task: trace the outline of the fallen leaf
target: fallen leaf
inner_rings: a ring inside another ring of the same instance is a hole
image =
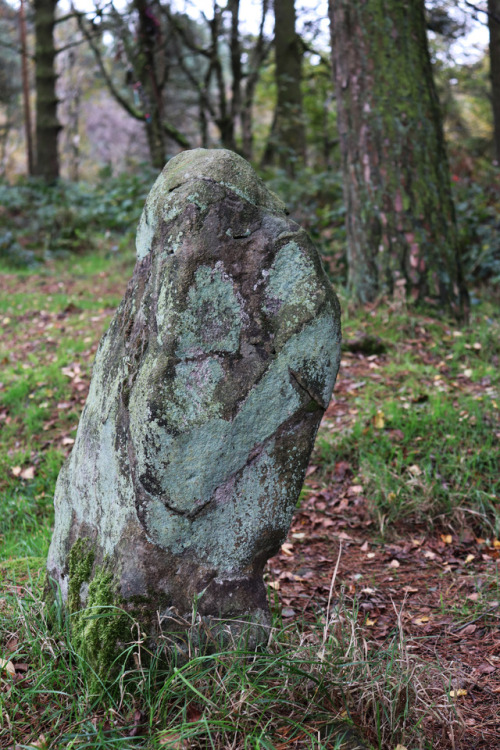
[[[477,668],[477,672],[480,674],[489,674],[495,671],[496,667],[494,665],[487,663],[483,663]]]
[[[468,368],[464,370],[463,374],[466,378],[470,378],[472,375],[472,369]]]
[[[337,538],[342,541],[352,541],[352,537],[348,534],[345,532],[342,531],[337,534]]]
[[[365,541],[363,545],[360,547],[360,551],[364,552],[368,552],[369,550],[369,546],[368,541]]]
[[[14,466],[16,467],[12,467],[11,471],[12,475],[16,477],[20,476],[22,469],[20,466]]]
[[[310,476],[311,475],[316,471],[318,467],[314,465],[309,465],[306,471],[306,477]]]
[[[473,602],[474,602],[478,601],[479,597],[479,593],[475,592],[465,597],[469,600]]]
[[[467,690],[463,689],[459,689],[455,690],[451,690],[449,694],[451,698],[455,698],[460,697],[467,695]]]
[[[452,544],[453,539],[451,534],[441,534],[441,540],[442,540],[444,544]]]
[[[22,479],[26,480],[30,480],[34,478],[35,472],[35,466],[31,466],[21,471],[20,476]]]
[[[373,425],[374,423],[375,428],[380,430],[384,428],[385,426],[385,416],[383,412],[384,411],[378,410],[373,420]]]
[[[407,750],[407,747],[400,744],[397,744],[394,750]]]
[[[136,709],[134,713],[134,724],[132,728],[129,733],[129,737],[135,737],[140,736],[144,733],[146,729],[145,716],[144,712]]]
[[[275,581],[270,581],[269,583],[268,581],[268,586],[274,590],[278,591],[279,589],[280,591],[280,586],[279,582]]]
[[[289,618],[295,616],[295,610],[291,607],[284,607],[282,610],[282,616],[285,618]]]
[[[361,494],[363,491],[363,486],[361,485],[353,485],[349,487],[347,492],[348,496],[352,496]]]
[[[186,709],[186,717],[189,722],[195,722],[199,721],[202,717],[202,711],[194,704],[189,704]]]
[[[415,624],[422,625],[428,622],[430,618],[427,616],[421,616],[423,617],[418,617],[413,620],[413,621]]]
[[[465,560],[465,564],[467,564],[471,562],[475,559],[475,556],[472,554],[468,554]]]
[[[0,658],[0,670],[1,670],[5,669],[11,676],[15,676],[16,673],[14,665],[11,661],[3,660],[5,659]]]
[[[497,549],[499,549],[500,547],[500,540],[496,539],[494,539],[493,542],[493,547]]]
[[[75,439],[69,437],[65,437],[62,441],[62,445],[65,446],[73,445],[75,443]]]
[[[376,624],[376,620],[374,620],[367,618],[367,619],[365,623],[367,627],[370,627],[375,625]]]
[[[172,750],[182,750],[189,747],[187,739],[182,739],[182,735],[177,732],[168,732],[161,735],[159,739],[159,744],[168,748]]]
[[[462,636],[469,635],[473,634],[477,629],[477,625],[471,623],[465,627],[460,631],[460,635]]]
[[[285,555],[289,556],[293,556],[293,545],[289,543],[285,543],[281,545],[281,550]]]
[[[395,569],[399,568],[400,567],[400,563],[395,559],[394,559],[389,563],[388,567]]]
[[[414,476],[420,476],[422,473],[422,471],[418,465],[414,464],[409,467],[409,472]]]
[[[32,742],[28,747],[45,748],[46,746],[46,742],[47,742],[44,734],[40,734],[39,739],[34,742]]]

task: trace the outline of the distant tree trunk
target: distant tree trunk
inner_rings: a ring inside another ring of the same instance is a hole
[[[434,301],[462,316],[467,305],[467,294],[462,276],[453,203],[438,100],[433,80],[426,34],[423,0],[330,0],[330,14],[347,221],[348,249],[348,280],[351,291],[361,302],[372,301],[382,295],[401,296],[414,301]]]
[[[137,73],[141,88],[144,109],[146,132],[151,159],[153,166],[160,169],[164,167],[166,160],[166,136],[163,124],[163,110],[162,93],[158,78],[155,54],[157,43],[161,33],[159,22],[153,14],[147,0],[135,0],[135,4],[138,14],[138,37],[137,41],[138,53]]]
[[[500,0],[488,0],[488,15],[489,37],[490,63],[490,74],[492,90],[492,103],[494,123],[494,139],[496,160],[500,166]]]
[[[19,11],[20,40],[21,46],[22,72],[23,105],[24,109],[24,118],[28,175],[33,175],[34,171],[34,156],[32,132],[31,109],[29,91],[29,83],[28,60],[26,34],[26,21],[24,0],[21,0]]]
[[[55,59],[56,53],[54,42],[55,13],[58,0],[34,0],[35,46],[35,52],[36,72],[35,77],[36,99],[36,147],[35,174],[50,182],[55,181],[59,176],[58,143],[58,135],[61,129],[57,114],[57,103],[56,86],[57,76],[55,68]]]
[[[296,17],[295,13],[294,0],[274,0],[275,30],[275,49],[277,96],[275,131],[274,135],[280,165],[293,175],[296,160],[305,161],[305,131],[303,117],[301,85],[302,69],[302,52],[299,38],[295,29]]]

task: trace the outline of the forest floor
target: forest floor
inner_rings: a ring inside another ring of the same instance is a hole
[[[475,306],[468,326],[461,328],[441,315],[408,311],[404,305],[379,305],[355,311],[342,299],[344,348],[341,367],[333,398],[321,426],[298,510],[286,542],[267,566],[265,580],[284,628],[294,622],[304,634],[309,627],[328,630],[338,644],[355,637],[374,678],[388,684],[392,673],[376,674],[374,657],[395,648],[415,679],[414,693],[422,706],[420,743],[410,747],[488,750],[500,747],[500,573],[500,514],[499,503],[500,427],[499,403],[500,309],[484,301]],[[70,451],[90,381],[91,367],[98,343],[122,295],[130,272],[130,262],[113,262],[95,256],[79,259],[65,270],[60,264],[35,273],[4,274],[0,278],[0,427],[2,434],[0,465],[0,586],[22,593],[15,560],[44,558],[50,537],[54,482],[63,459]],[[0,668],[10,662],[23,681],[30,678],[30,661],[13,629],[0,635]],[[368,740],[383,749],[405,748],[404,743],[377,738],[376,717],[368,717],[367,700],[349,708],[352,720],[366,729]],[[18,734],[10,723],[0,728],[0,747],[37,745],[30,732],[28,717],[17,707]],[[443,724],[435,707],[445,703],[451,719]],[[282,744],[268,747],[304,747],[284,738]],[[170,747],[192,747],[171,741]],[[0,699],[7,694],[0,684]]]

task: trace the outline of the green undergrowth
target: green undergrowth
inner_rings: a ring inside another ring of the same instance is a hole
[[[453,322],[430,316],[428,312],[417,314],[380,308],[346,317],[343,341],[348,342],[364,337],[379,337],[385,348],[385,353],[365,358],[344,351],[340,375],[348,383],[358,379],[349,402],[351,417],[340,434],[324,428],[320,433],[317,452],[326,482],[338,461],[350,461],[353,472],[362,483],[369,507],[383,534],[405,524],[448,525],[457,530],[467,527],[491,537],[500,534],[500,423],[499,398],[500,320],[498,310],[486,303],[476,308],[467,327],[459,329]],[[363,367],[363,380],[359,374],[360,362]]]
[[[156,172],[146,166],[136,175],[122,175],[116,178],[104,177],[93,184],[83,182],[77,183],[61,180],[55,185],[47,185],[42,181],[33,178],[21,180],[14,185],[0,180],[0,260],[9,267],[28,268],[59,258],[65,258],[70,254],[93,251],[103,247],[114,253],[127,247],[133,243],[133,235],[148,192],[156,177]]]
[[[446,698],[447,679],[433,667],[425,667],[410,656],[400,632],[395,632],[384,650],[366,643],[360,634],[356,604],[348,604],[342,597],[318,624],[303,633],[300,624],[284,627],[277,611],[267,648],[252,654],[237,646],[209,655],[189,644],[189,660],[178,661],[173,652],[158,648],[152,653],[139,629],[117,660],[117,670],[111,682],[103,683],[88,659],[79,653],[70,635],[70,622],[57,607],[40,603],[39,588],[24,580],[21,597],[18,585],[6,591],[0,607],[0,658],[20,667],[14,679],[5,667],[0,673],[0,738],[25,747],[43,736],[46,748],[170,747],[255,749],[278,750],[286,746],[319,750],[359,747],[353,738],[363,736],[366,748],[385,748],[399,743],[417,748],[430,748],[422,733],[426,720],[445,725],[454,720]],[[350,737],[350,744],[342,744],[341,737]]]
[[[53,519],[53,498],[56,479],[69,446],[74,439],[83,404],[82,394],[74,386],[73,378],[88,380],[96,346],[120,300],[133,266],[133,256],[107,257],[105,253],[92,253],[73,260],[69,274],[67,263],[59,261],[44,267],[38,273],[10,269],[4,292],[0,293],[0,431],[0,558],[43,555],[47,553]]]

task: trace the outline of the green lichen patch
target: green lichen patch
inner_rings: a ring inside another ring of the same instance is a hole
[[[235,352],[239,345],[243,313],[230,278],[224,271],[222,264],[217,263],[214,269],[203,266],[198,269],[195,275],[195,285],[188,290],[188,307],[181,317],[181,329],[183,333],[176,353],[178,357],[192,356],[214,352]]]

